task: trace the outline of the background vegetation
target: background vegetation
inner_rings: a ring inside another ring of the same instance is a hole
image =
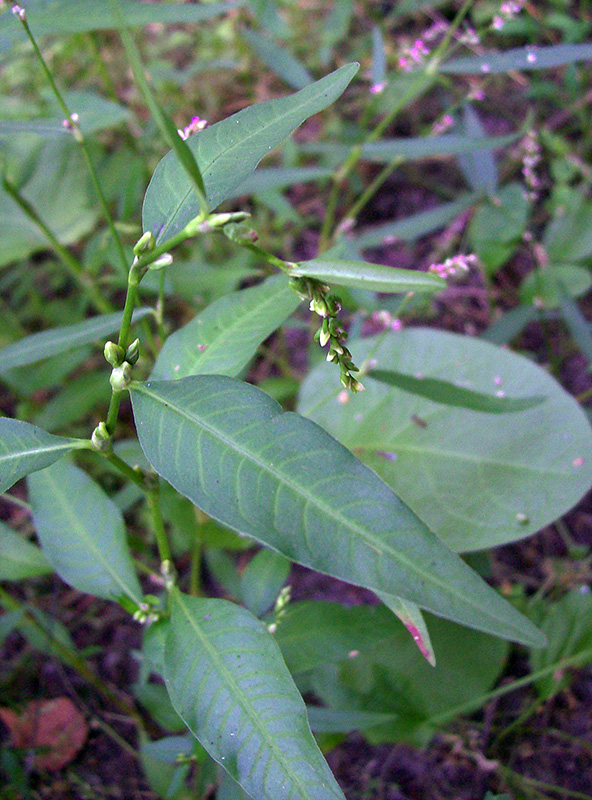
[[[272,629],[288,668],[306,701],[310,725],[347,798],[592,798],[592,643],[590,467],[592,463],[590,302],[592,242],[590,75],[592,10],[587,2],[414,2],[292,1],[120,3],[30,0],[23,5],[48,67],[76,123],[68,125],[24,30],[7,6],[0,18],[0,314],[1,413],[61,436],[88,438],[108,416],[111,366],[102,355],[104,340],[119,330],[134,245],[160,212],[162,183],[145,190],[170,145],[161,133],[168,114],[177,128],[212,126],[252,104],[288,95],[355,60],[362,66],[344,92],[265,157],[257,171],[226,194],[220,212],[249,211],[248,227],[185,240],[175,249],[173,266],[148,272],[141,285],[134,330],[140,342],[134,377],[168,379],[212,372],[241,377],[321,426],[378,474],[433,532],[546,634],[546,647],[520,646],[433,616],[379,604],[371,591],[310,571],[223,528],[162,481],[159,503],[180,585],[190,596],[235,599]],[[44,488],[41,471],[0,497],[0,639],[1,797],[246,797],[187,730],[161,679],[158,625],[142,626],[124,608],[67,576],[42,537]],[[305,268],[302,274],[337,284],[350,350],[365,391],[349,394],[313,336],[320,319],[269,275],[276,272],[270,253],[283,263],[319,261],[321,255],[418,271],[424,280],[445,277],[441,292],[394,290],[362,267],[360,279]],[[99,486],[124,517],[142,591],[155,599],[141,621],[160,611],[162,546],[142,490],[111,461],[83,449],[56,474],[56,486],[75,487],[83,519],[87,485]],[[135,439],[131,406],[123,398],[115,444],[116,459],[151,470]],[[144,91],[133,53],[143,63],[154,97]],[[524,411],[506,404],[528,398]],[[94,165],[101,197],[86,163]]]

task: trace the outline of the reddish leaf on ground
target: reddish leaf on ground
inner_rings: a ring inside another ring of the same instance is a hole
[[[88,734],[88,728],[82,715],[67,697],[60,697],[49,700],[32,700],[19,716],[9,708],[0,708],[0,718],[9,729],[12,747],[27,749],[34,748],[39,750],[33,761],[34,768],[43,771],[58,771],[72,761],[85,742]]]

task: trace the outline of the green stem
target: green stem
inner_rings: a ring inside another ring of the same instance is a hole
[[[431,717],[429,721],[430,725],[438,727],[465,713],[473,712],[492,699],[503,696],[525,686],[529,685],[542,678],[554,673],[558,670],[585,664],[592,660],[592,647],[553,663],[501,687],[481,696],[459,705],[452,709]]]
[[[160,490],[157,482],[154,487],[150,488],[147,494],[147,499],[152,519],[153,528],[155,533],[159,556],[161,563],[167,562],[171,562],[171,554],[161,509],[160,502]]]
[[[209,204],[205,194],[205,188],[201,174],[194,156],[186,143],[179,135],[174,124],[160,107],[146,78],[144,66],[134,40],[125,25],[118,0],[109,0],[110,7],[121,25],[119,33],[133,73],[135,81],[148,107],[153,118],[167,143],[175,153],[192,184],[198,203],[202,217],[206,218],[209,213]]]
[[[0,495],[1,499],[13,504],[18,507],[28,512],[28,513],[32,513],[32,506],[25,501],[7,492]]]
[[[407,103],[430,89],[437,79],[437,69],[448,47],[452,37],[473,4],[474,0],[466,0],[449,27],[442,41],[433,54],[424,71],[420,72],[407,89],[396,101],[389,112],[365,139],[363,144],[367,144],[379,139],[392,124],[394,120]],[[335,175],[327,206],[327,211],[321,232],[319,244],[319,252],[323,252],[329,247],[332,237],[336,213],[345,182],[360,160],[362,153],[362,144],[353,148],[345,162]],[[388,165],[381,173],[373,184],[373,192],[367,190],[357,212],[365,205],[390,173],[394,165]],[[351,209],[345,217],[356,219]]]
[[[110,304],[97,290],[92,280],[83,270],[80,264],[58,240],[53,233],[38,215],[32,205],[23,197],[15,186],[8,179],[2,177],[2,186],[27,216],[44,235],[72,278],[81,288],[97,311],[101,313],[108,313],[114,310]]]
[[[118,345],[125,351],[128,345],[129,333],[131,325],[132,317],[137,297],[139,283],[146,270],[140,268],[138,262],[134,262],[128,274],[128,285],[122,320],[118,340]],[[123,394],[123,390],[112,389],[111,398],[106,421],[106,427],[110,434],[113,434],[117,421],[121,401]]]
[[[191,546],[191,565],[190,574],[189,593],[193,596],[201,596],[201,587],[200,574],[202,559],[202,550],[203,546],[198,536],[194,536]]]
[[[141,488],[146,490],[146,485],[144,477],[122,459],[113,452],[108,452],[106,453],[102,453],[107,460],[121,473],[130,480]]]
[[[379,139],[382,134],[393,122],[396,117],[408,102],[429,89],[436,80],[436,76],[426,71],[421,73],[412,81],[407,89],[394,104],[387,116],[385,116],[372,132],[366,136],[363,144],[355,146],[342,166],[336,173],[328,203],[328,208],[321,233],[319,251],[322,252],[328,248],[332,235],[336,211],[343,190],[343,186],[361,158],[363,145]]]
[[[76,117],[73,117],[46,63],[28,24],[25,13],[21,16],[17,14],[32,45],[36,56],[41,65],[50,86],[61,108],[65,115],[68,126],[72,131],[75,139],[81,146],[88,169],[107,224],[116,247],[123,270],[127,272],[127,259],[119,235],[117,231],[105,197],[101,187],[95,167],[92,161],[88,144],[78,124]]]
[[[120,100],[114,83],[105,65],[101,52],[99,40],[96,32],[88,32],[87,37],[94,55],[93,64],[97,70],[107,95],[115,102],[119,104]]]
[[[386,165],[367,187],[359,198],[345,214],[344,218],[350,220],[355,221],[362,210],[378,191],[391,174],[404,160],[403,156],[398,156]]]
[[[88,667],[87,662],[74,651],[52,636],[40,623],[36,616],[30,612],[26,610],[24,618],[28,624],[50,639],[52,647],[59,659],[76,670],[99,694],[103,696],[121,712],[125,715],[132,718],[136,724],[140,724],[141,720],[137,713],[114,692]],[[24,606],[0,587],[0,605],[11,611],[18,611]]]
[[[164,270],[161,270],[159,277],[159,286],[156,307],[156,319],[158,335],[160,339],[162,343],[165,339],[164,320],[164,299],[165,277]]]

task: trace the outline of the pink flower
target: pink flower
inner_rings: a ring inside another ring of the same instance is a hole
[[[436,274],[445,279],[464,273],[468,272],[472,266],[477,264],[477,256],[473,254],[466,255],[460,254],[447,259],[442,263],[435,263],[429,266],[428,272]]]
[[[207,125],[207,121],[202,119],[198,116],[193,116],[189,124],[182,129],[178,129],[178,133],[181,139],[186,140],[191,135],[195,133],[204,129]]]

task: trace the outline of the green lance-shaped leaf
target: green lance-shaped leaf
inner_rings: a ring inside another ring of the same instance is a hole
[[[353,77],[359,65],[352,62],[290,96],[254,105],[189,137],[187,144],[194,155],[202,176],[210,209],[214,209],[236,189],[255,169],[260,160],[289,135],[307,118],[322,110],[339,97]],[[181,230],[198,215],[200,209],[188,178],[174,154],[169,153],[159,162],[146,192],[143,207],[143,227],[154,234],[158,242],[166,241]]]
[[[241,36],[251,48],[272,71],[285,80],[287,84],[296,89],[301,89],[313,82],[313,78],[300,61],[287,50],[278,45],[266,35],[250,29],[241,29]]]
[[[35,545],[0,521],[0,580],[15,581],[51,573],[52,570],[40,549]]]
[[[516,141],[517,134],[510,134],[502,136],[478,138],[476,135],[447,134],[439,136],[411,137],[379,140],[360,145],[360,160],[376,163],[389,163],[395,160],[404,161],[471,153],[475,151],[498,149]],[[338,142],[314,142],[301,145],[301,152],[345,160],[351,152],[352,145]]]
[[[81,591],[107,599],[118,600],[125,596],[136,602],[141,602],[142,593],[127,544],[125,526],[121,513],[104,492],[86,473],[68,462],[62,461],[29,477],[29,490],[35,526],[44,554],[49,562],[64,581]]]
[[[318,364],[302,385],[298,410],[321,425],[374,470],[448,546],[457,551],[481,550],[529,536],[565,513],[589,490],[592,480],[592,429],[581,408],[546,371],[519,355],[480,340],[436,330],[414,328],[356,341],[351,345],[359,359],[409,375],[422,373],[442,377],[487,394],[502,391],[512,397],[539,395],[548,398],[540,406],[495,418],[467,409],[441,404],[372,380],[365,380],[366,390],[341,403],[338,389],[330,385],[331,364]]]
[[[392,267],[360,261],[333,259],[315,259],[299,263],[290,271],[292,276],[314,278],[327,283],[388,293],[423,292],[433,292],[446,288],[446,281],[439,276],[431,273]]]
[[[418,606],[413,603],[396,596],[379,593],[379,598],[400,620],[409,632],[422,655],[432,666],[436,666],[436,658],[429,632],[422,613]]]
[[[0,373],[16,367],[26,366],[59,353],[68,351],[77,347],[91,343],[118,330],[123,316],[122,312],[112,313],[91,318],[82,322],[33,334],[8,345],[0,350]],[[133,322],[136,322],[153,311],[149,308],[142,308],[134,312]]]
[[[168,24],[184,24],[202,21],[227,12],[236,7],[237,2],[223,2],[191,4],[165,2],[145,3],[134,0],[121,0],[121,18],[114,14],[105,0],[55,0],[51,4],[41,3],[26,3],[27,17],[35,36],[76,33],[113,28],[142,26],[155,23]],[[0,40],[0,52],[8,48],[13,41],[25,39],[21,26],[7,8],[5,13],[0,15],[0,29],[2,33]]]
[[[547,68],[552,68],[584,60],[592,60],[592,44],[566,44],[542,47],[527,47],[510,49],[504,52],[475,57],[464,57],[452,60],[440,66],[439,71],[443,73],[456,74],[485,74],[502,73],[517,70],[533,70]]]
[[[490,413],[508,413],[517,412],[533,408],[544,402],[546,398],[542,396],[516,397],[497,396],[471,390],[442,379],[419,377],[389,370],[378,370],[369,371],[368,376],[388,385],[394,386],[408,392],[441,404]]]
[[[0,418],[0,494],[4,492],[21,478],[30,473],[47,467],[71,450],[88,446],[85,441],[56,436],[28,423],[8,418]]]
[[[479,200],[481,194],[467,193],[457,200],[449,203],[441,204],[434,209],[414,214],[406,218],[373,226],[368,227],[359,235],[353,238],[353,244],[360,249],[378,246],[387,240],[394,241],[413,241],[444,226]]]
[[[318,167],[270,167],[268,168],[259,168],[235,189],[231,193],[227,199],[238,197],[242,195],[256,194],[276,189],[280,189],[307,182],[328,179],[333,175],[333,169]]]
[[[225,768],[247,793],[258,800],[343,800],[343,795],[313,738],[302,699],[283,660],[278,646],[263,624],[244,609],[227,601],[189,597],[175,590],[171,596],[172,614],[165,652],[165,681],[174,706],[189,728],[212,757]]]
[[[289,288],[288,279],[285,275],[277,275],[268,279],[261,284],[226,296],[214,302],[186,325],[168,337],[157,359],[151,377],[161,379],[177,379],[198,374],[220,374],[236,377],[254,356],[259,346],[295,309],[302,300]]]
[[[471,152],[458,153],[458,162],[467,183],[475,192],[481,192],[492,196],[498,188],[499,178],[497,167],[493,152],[494,147],[478,148]],[[468,137],[478,143],[486,141],[485,132],[479,117],[470,104],[466,104],[463,108],[463,119],[462,124]]]
[[[155,470],[203,511],[225,525],[270,546],[294,561],[372,590],[398,595],[442,616],[500,636],[531,643],[542,642],[538,631],[444,546],[376,475],[317,425],[293,413],[283,413],[279,404],[256,387],[222,376],[204,375],[181,380],[131,384],[132,400],[140,444]]]
[[[147,106],[162,135],[180,163],[187,179],[193,184],[193,191],[201,212],[206,215],[208,211],[207,202],[205,198],[205,189],[202,176],[193,154],[186,142],[178,132],[175,124],[165,111],[161,108],[148,82],[138,49],[128,29],[123,29],[121,33],[122,42],[132,69],[134,79]],[[122,29],[124,21],[121,5],[121,0],[109,0],[109,4],[116,18],[121,21]]]

